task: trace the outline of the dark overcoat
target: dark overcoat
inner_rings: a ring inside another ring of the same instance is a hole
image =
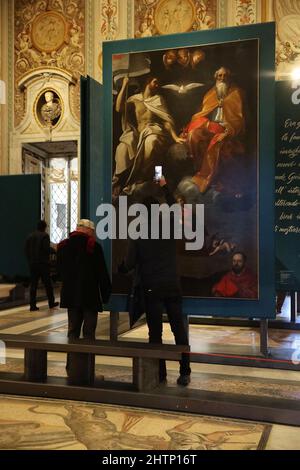
[[[104,257],[103,251],[101,245],[97,243],[94,237],[91,237],[81,232],[72,232],[69,237],[58,245],[58,254],[57,258],[58,264],[58,271],[62,281],[61,298],[60,306],[64,308],[81,308],[87,310],[102,311],[104,303],[108,302],[111,292],[111,283]]]

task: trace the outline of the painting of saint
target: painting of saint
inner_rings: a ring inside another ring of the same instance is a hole
[[[153,181],[155,166],[161,164],[167,184],[175,199],[181,204],[204,204],[205,218],[205,240],[202,248],[194,251],[186,251],[182,242],[178,242],[178,256],[183,295],[189,297],[217,298],[222,296],[217,288],[228,272],[237,277],[238,289],[229,289],[223,297],[259,299],[258,280],[258,165],[259,160],[258,147],[258,39],[240,41],[124,54],[127,66],[119,67],[120,56],[113,56],[113,81],[114,85],[113,106],[112,199],[116,205],[120,195],[127,196],[129,205],[145,196],[158,194],[157,186]],[[126,252],[126,242],[116,239],[113,243],[113,281],[115,293],[124,293],[128,287],[124,277],[117,272],[117,266]],[[247,265],[235,270],[232,266],[235,253],[241,256],[243,263],[247,258]],[[249,281],[244,269],[251,270],[251,295],[246,295],[250,290],[242,284]]]

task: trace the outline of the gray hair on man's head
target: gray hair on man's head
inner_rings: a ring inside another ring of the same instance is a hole
[[[218,74],[221,70],[224,70],[226,73],[228,78],[232,77],[231,76],[231,72],[229,68],[222,66],[217,70],[216,71],[214,75],[215,80],[216,79]]]
[[[94,230],[95,228],[94,222],[88,219],[81,219],[77,224],[77,228],[85,228],[89,229]]]

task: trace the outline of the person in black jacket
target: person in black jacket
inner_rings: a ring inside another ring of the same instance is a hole
[[[30,281],[31,285],[30,290],[30,311],[36,311],[40,309],[36,305],[36,293],[39,279],[41,278],[45,286],[48,299],[49,308],[53,308],[59,305],[55,301],[52,284],[50,276],[50,265],[49,258],[50,254],[53,249],[50,245],[50,236],[46,233],[47,223],[42,219],[37,225],[37,230],[29,235],[26,241],[25,250],[30,269]]]
[[[69,237],[58,245],[58,254],[57,258],[58,266],[58,270],[62,281],[61,298],[60,306],[68,309],[68,337],[72,339],[79,338],[83,326],[83,338],[95,339],[95,334],[97,322],[98,312],[103,310],[103,304],[109,300],[111,289],[111,282],[107,269],[102,248],[96,241],[94,226],[93,222],[87,219],[81,219],[78,224],[76,231],[72,232]]]
[[[189,345],[187,328],[182,311],[182,297],[179,277],[177,273],[176,248],[176,241],[174,237],[170,239],[164,239],[161,237],[158,239],[145,239],[129,240],[127,256],[120,268],[120,272],[126,272],[138,267],[139,271],[140,279],[144,292],[146,319],[149,331],[149,342],[162,344],[162,317],[164,310],[166,311],[175,340],[177,345]],[[191,371],[190,366],[189,355],[184,353],[180,365],[180,375],[177,380],[178,385],[186,386],[190,381],[190,375]],[[160,204],[157,200],[151,197],[147,197],[143,202],[148,209],[148,214],[150,213],[152,204]],[[164,381],[167,375],[165,361],[161,359],[160,364],[160,381]],[[173,201],[163,178],[160,183],[164,190],[166,199],[168,204],[172,204]],[[151,222],[149,217],[148,226],[150,231]]]

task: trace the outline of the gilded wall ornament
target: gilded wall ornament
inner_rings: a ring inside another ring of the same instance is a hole
[[[236,0],[236,25],[241,25],[252,24],[256,22],[256,0]]]
[[[19,89],[18,84],[24,75],[31,71],[37,69],[41,72],[43,68],[57,68],[70,72],[76,80],[76,85],[70,91],[70,107],[73,115],[79,122],[80,118],[80,107],[79,103],[80,89],[80,77],[85,71],[85,55],[84,51],[85,43],[84,33],[85,17],[85,0],[29,0],[14,0],[14,7],[15,64],[14,69],[15,93],[14,118],[14,125],[18,126],[24,117],[25,111],[25,89]]]
[[[157,35],[177,33],[193,30],[201,30],[214,28],[216,26],[217,10],[217,4],[216,0],[135,0],[135,37],[145,37]]]
[[[165,34],[180,33],[185,32],[190,30],[195,20],[195,8],[193,2],[190,0],[160,0],[156,8],[155,13],[154,22],[159,34]]]
[[[101,34],[104,40],[111,40],[115,39],[117,34],[118,28],[118,0],[105,0],[102,2],[101,13]]]
[[[300,67],[300,3],[289,0],[274,0],[273,7],[274,15],[277,25],[276,48],[276,55],[277,75],[290,75],[296,69]]]
[[[58,50],[64,43],[67,38],[68,26],[63,16],[59,13],[55,11],[48,11],[38,15],[34,20],[32,24],[31,35],[32,42],[35,48],[42,52],[50,52]]]

